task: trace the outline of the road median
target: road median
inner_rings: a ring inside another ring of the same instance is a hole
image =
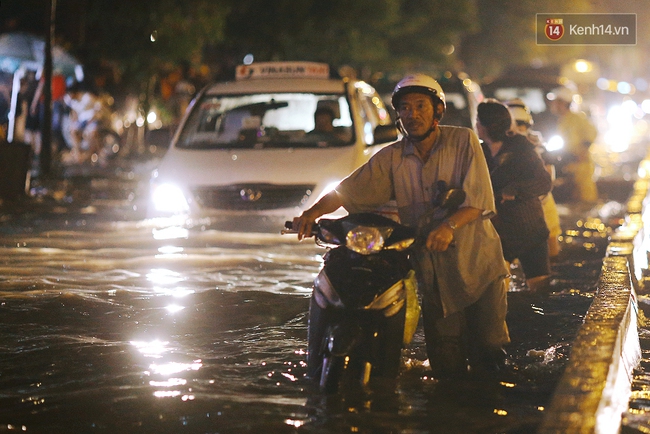
[[[650,287],[650,274],[648,270],[650,219],[647,201],[650,175],[650,161],[644,160],[639,167],[639,178],[628,201],[625,221],[611,236],[600,274],[596,294],[573,344],[567,367],[557,386],[538,433],[616,433],[620,431],[622,416],[628,407],[634,371],[641,358],[638,326],[645,322],[645,315],[639,309],[638,296],[647,294]]]

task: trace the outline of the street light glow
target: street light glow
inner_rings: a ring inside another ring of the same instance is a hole
[[[581,73],[585,73],[590,72],[593,68],[591,62],[582,59],[578,59],[575,63],[574,67],[577,72]]]

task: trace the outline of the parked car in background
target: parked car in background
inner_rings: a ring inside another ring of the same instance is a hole
[[[462,73],[455,74],[448,71],[437,80],[445,93],[447,107],[444,115],[441,121],[441,125],[451,125],[467,127],[472,129],[476,129],[477,109],[478,105],[484,98],[482,90],[478,83],[469,78],[468,74]]]
[[[176,215],[219,217],[240,223],[251,217],[261,217],[276,230],[283,227],[283,221],[296,216],[337,185],[340,180],[366,161],[383,146],[397,139],[397,130],[383,102],[373,87],[362,81],[331,76],[328,64],[308,62],[264,62],[238,66],[235,81],[215,83],[204,88],[191,103],[166,153],[152,176],[149,217]],[[331,133],[316,132],[314,115],[317,110],[331,113],[333,120]]]

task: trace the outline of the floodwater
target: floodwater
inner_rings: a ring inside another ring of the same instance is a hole
[[[531,294],[515,273],[509,296],[509,322],[512,339],[508,369],[492,378],[438,381],[429,377],[421,328],[403,355],[403,371],[396,384],[354,395],[323,396],[306,378],[307,311],[312,281],[319,268],[323,251],[309,240],[298,243],[293,237],[276,234],[223,232],[206,219],[181,226],[160,226],[144,219],[148,173],[155,161],[142,161],[111,170],[81,172],[58,181],[34,186],[32,199],[23,204],[0,206],[0,432],[70,433],[530,433],[539,425],[567,359],[572,341],[592,300],[609,232],[616,219],[585,218],[587,211],[563,208],[563,252],[553,266],[553,291],[549,294]]]

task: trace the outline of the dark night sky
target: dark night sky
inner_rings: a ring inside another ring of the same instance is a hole
[[[0,0],[0,33],[18,30],[25,31],[39,35],[44,36],[49,29],[48,15],[50,11],[50,0]],[[58,39],[71,42],[75,41],[78,37],[78,30],[80,26],[75,25],[74,18],[79,16],[78,11],[82,6],[85,0],[57,0],[57,7],[55,32]]]

